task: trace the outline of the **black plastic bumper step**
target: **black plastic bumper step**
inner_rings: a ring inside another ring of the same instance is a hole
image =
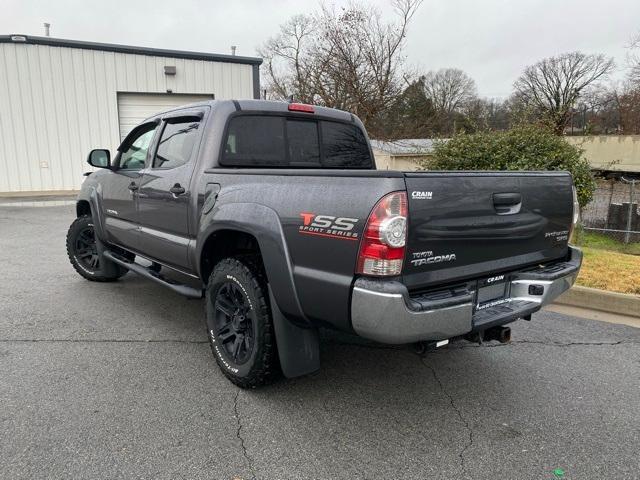
[[[541,307],[539,303],[524,300],[515,300],[495,305],[478,310],[473,314],[473,326],[475,331],[478,327],[486,328],[494,325],[503,324],[531,314]]]

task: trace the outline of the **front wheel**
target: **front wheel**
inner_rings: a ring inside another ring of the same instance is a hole
[[[278,368],[276,347],[271,314],[268,302],[268,290],[258,262],[253,262],[248,259],[227,258],[220,261],[215,267],[209,279],[206,290],[206,321],[209,340],[213,354],[220,368],[226,377],[241,388],[253,388],[269,383],[275,376]]]
[[[70,261],[75,270],[82,276],[87,279],[92,281],[105,282],[114,281],[126,274],[127,269],[116,264],[103,257],[98,250],[92,217],[88,215],[84,215],[77,218],[71,225],[68,231],[66,241],[67,253]]]

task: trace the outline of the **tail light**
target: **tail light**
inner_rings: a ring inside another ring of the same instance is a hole
[[[572,222],[569,233],[569,240],[571,243],[574,239],[572,238],[576,227],[579,221],[580,211],[579,201],[578,200],[576,187],[572,186],[573,201],[573,205]]]
[[[385,196],[376,204],[367,220],[359,251],[356,273],[375,276],[392,276],[401,274],[405,250],[407,231],[407,199],[406,192],[394,192]]]

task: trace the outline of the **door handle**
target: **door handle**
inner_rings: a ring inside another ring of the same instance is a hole
[[[183,187],[178,183],[177,183],[172,187],[171,187],[169,191],[173,194],[176,195],[180,195],[185,193],[185,188]]]
[[[499,215],[505,215],[518,213],[520,210],[522,202],[522,195],[519,193],[497,193],[493,195],[493,204],[496,211]]]
[[[139,188],[139,187],[135,182],[131,182],[128,187],[129,190],[133,192],[137,191]]]

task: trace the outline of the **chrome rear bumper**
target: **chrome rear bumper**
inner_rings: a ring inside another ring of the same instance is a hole
[[[552,301],[572,286],[578,274],[582,258],[582,251],[570,246],[568,259],[538,268],[509,273],[508,295],[493,304],[477,307],[475,290],[465,289],[447,297],[410,297],[408,290],[402,283],[393,281],[379,281],[362,278],[357,279],[352,292],[351,317],[353,329],[360,336],[383,343],[396,344],[447,339],[498,325],[505,324],[533,313]]]

